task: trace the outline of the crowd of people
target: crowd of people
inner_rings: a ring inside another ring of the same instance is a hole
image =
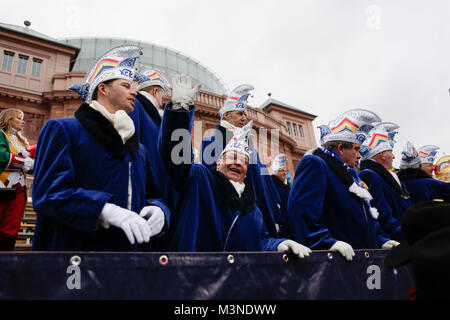
[[[247,101],[253,86],[244,83],[232,91],[219,111],[220,120],[212,136],[203,138],[198,162],[193,161],[193,150],[190,138],[195,111],[194,101],[200,85],[192,85],[190,78],[179,74],[170,83],[156,70],[135,71],[135,63],[142,52],[139,46],[126,45],[113,48],[98,59],[87,74],[84,83],[69,88],[79,93],[83,101],[73,118],[52,119],[46,122],[39,136],[35,156],[30,154],[30,145],[20,132],[23,128],[23,112],[11,108],[0,113],[0,179],[4,190],[14,189],[2,198],[0,209],[0,250],[12,250],[26,203],[25,174],[32,170],[34,177],[32,198],[37,217],[32,249],[42,251],[266,251],[289,252],[301,258],[307,258],[313,250],[336,250],[349,261],[354,257],[354,249],[394,248],[404,241],[401,222],[404,214],[413,204],[435,199],[450,203],[450,184],[432,177],[433,172],[443,174],[450,170],[450,161],[445,161],[434,167],[438,147],[429,145],[416,149],[409,141],[402,153],[400,171],[393,170],[395,135],[398,125],[382,121],[373,111],[361,109],[348,110],[320,128],[320,147],[308,151],[298,164],[293,178],[287,170],[287,154],[279,154],[274,157],[269,168],[261,162],[251,134],[252,124],[246,116]],[[170,91],[172,100],[164,106],[163,99]]]

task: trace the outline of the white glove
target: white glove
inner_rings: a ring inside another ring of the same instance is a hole
[[[151,237],[160,233],[165,223],[165,216],[163,212],[160,207],[156,206],[145,206],[140,212],[139,216],[145,219],[146,219],[151,231],[150,233],[150,237]]]
[[[400,243],[394,240],[390,240],[386,242],[382,245],[382,249],[392,249],[394,247],[398,246]]]
[[[345,242],[341,241],[337,241],[330,249],[331,250],[337,250],[347,261],[351,261],[353,256],[355,256],[355,254],[351,245]]]
[[[182,75],[178,75],[172,78],[172,95],[173,109],[180,109],[181,107],[189,111],[189,106],[194,104],[195,97],[201,86],[202,85],[198,84],[192,88],[192,83],[190,77],[183,74]]]
[[[25,172],[27,172],[33,169],[34,165],[34,159],[27,157],[29,158],[24,158],[24,163],[23,168]]]
[[[149,242],[151,232],[150,227],[146,220],[141,217],[136,213],[132,211],[123,208],[111,203],[106,203],[102,210],[101,215],[101,222],[103,227],[107,228],[111,225],[122,229],[126,235],[130,243],[133,244],[135,243],[135,238],[138,243]]]
[[[278,245],[277,250],[279,252],[291,252],[301,258],[308,257],[312,251],[311,250],[311,249],[296,242],[292,240],[285,240]]]

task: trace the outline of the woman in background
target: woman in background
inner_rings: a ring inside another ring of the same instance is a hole
[[[34,161],[28,152],[29,144],[26,138],[21,133],[24,127],[24,113],[18,109],[4,109],[0,113],[0,187],[5,188],[12,188],[16,190],[15,199],[0,200],[0,251],[5,251],[14,250],[16,239],[23,216],[27,200],[26,191],[26,172],[31,171],[34,165]]]

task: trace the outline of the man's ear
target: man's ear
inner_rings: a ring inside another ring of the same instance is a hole
[[[157,94],[157,93],[159,89],[159,88],[155,86],[156,87],[153,87],[151,91],[151,96],[152,94],[155,98]]]
[[[97,93],[100,94],[100,93],[104,96],[108,95],[107,94],[107,90],[106,87],[107,87],[104,83],[100,83],[97,87]]]
[[[341,143],[339,143],[336,149],[337,152],[341,157],[343,153],[343,144]]]

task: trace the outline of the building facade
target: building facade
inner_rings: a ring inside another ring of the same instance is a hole
[[[139,60],[139,69],[149,68],[157,70],[170,80],[175,73],[184,73],[190,76],[194,83],[202,83],[202,89],[195,98],[196,112],[192,133],[194,148],[199,149],[202,137],[212,134],[219,120],[219,110],[226,100],[229,89],[220,77],[196,60],[179,52],[152,44],[138,41],[100,38],[85,38],[56,40],[26,27],[0,23],[0,108],[17,108],[24,111],[26,123],[24,133],[32,145],[37,143],[39,133],[46,121],[53,118],[72,117],[81,103],[78,94],[67,89],[74,84],[83,82],[86,73],[98,57],[110,48],[123,44],[135,44],[143,47],[144,54]],[[306,151],[317,146],[312,123],[316,116],[274,99],[270,98],[260,107],[249,106],[247,110],[249,120],[253,120],[254,134],[261,161],[269,166],[274,156],[280,152],[288,155],[288,169],[293,175],[298,162]]]

